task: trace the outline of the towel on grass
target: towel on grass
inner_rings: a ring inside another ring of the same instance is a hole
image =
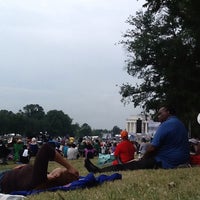
[[[21,195],[12,195],[0,193],[0,200],[23,200],[27,197],[25,197]]]
[[[95,177],[93,173],[89,173],[88,175],[84,177],[80,177],[79,180],[75,181],[74,181],[71,183],[63,186],[59,186],[51,188],[40,190],[31,190],[21,191],[17,191],[10,193],[13,195],[21,195],[25,196],[29,195],[36,194],[47,191],[55,191],[59,190],[66,191],[78,189],[82,188],[88,188],[96,186],[101,184],[106,181],[113,181],[118,179],[122,179],[122,175],[118,173],[115,173],[111,175],[103,175],[105,174],[100,175],[97,177]]]

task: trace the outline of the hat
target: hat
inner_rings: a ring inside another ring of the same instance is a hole
[[[124,138],[128,138],[128,132],[125,130],[121,131],[120,135],[121,133],[121,138],[124,139]]]

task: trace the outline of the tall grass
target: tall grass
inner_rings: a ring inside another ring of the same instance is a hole
[[[28,199],[33,200],[65,200],[63,199],[70,200],[122,200],[180,200],[196,200],[200,199],[200,192],[199,188],[200,182],[200,167],[196,167],[192,168],[182,168],[170,170],[165,170],[161,169],[157,170],[146,170],[126,171],[118,172],[122,174],[122,180],[118,180],[111,182],[105,182],[101,185],[97,186],[87,189],[80,189],[69,191],[44,192],[37,195],[32,195],[27,197]],[[81,176],[84,176],[88,174],[87,170],[83,166],[84,161],[82,157],[77,160],[70,161],[79,171]],[[54,162],[50,162],[49,167],[49,171],[59,165]],[[2,169],[9,168],[15,166],[15,165],[11,163],[6,166],[0,166],[0,170]],[[92,160],[96,165],[96,157]],[[105,173],[109,175],[113,173],[111,173]],[[98,176],[99,174],[94,175]]]

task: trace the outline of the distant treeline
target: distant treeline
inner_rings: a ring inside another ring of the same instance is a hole
[[[41,133],[47,133],[53,137],[58,136],[79,137],[83,137],[87,135],[91,136],[92,135],[99,135],[103,132],[111,132],[107,130],[92,130],[90,126],[85,123],[81,126],[77,123],[71,123],[74,121],[69,116],[62,111],[55,110],[51,110],[45,113],[43,108],[37,104],[30,104],[23,107],[23,110],[19,110],[16,114],[11,111],[4,110],[0,110],[0,135],[12,133],[20,134],[27,137],[31,137],[39,135]]]

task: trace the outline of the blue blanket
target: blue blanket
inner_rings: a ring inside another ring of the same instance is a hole
[[[122,179],[122,175],[118,173],[115,173],[111,175],[102,175],[104,174],[97,176],[99,177],[95,177],[93,173],[89,173],[88,175],[84,177],[80,177],[79,180],[75,181],[74,181],[71,183],[63,186],[59,186],[51,188],[50,188],[43,190],[35,190],[17,191],[10,193],[13,195],[21,195],[25,196],[29,195],[36,194],[46,191],[54,191],[59,190],[66,191],[78,189],[82,188],[88,188],[96,186],[103,183],[103,182],[108,181],[113,181],[118,179]]]

